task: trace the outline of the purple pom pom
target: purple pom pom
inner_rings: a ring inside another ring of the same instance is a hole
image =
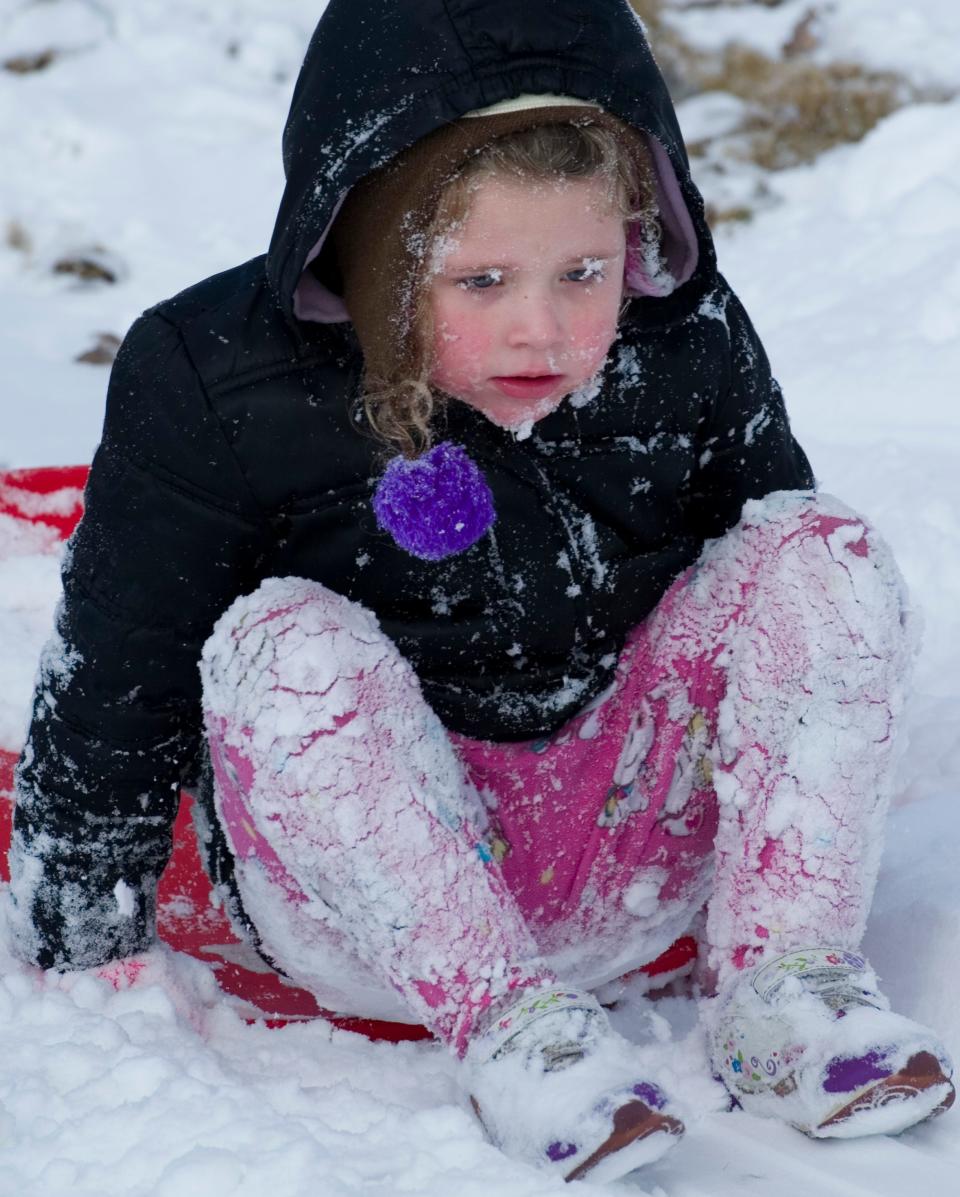
[[[445,441],[437,444],[419,459],[409,461],[399,456],[390,461],[374,492],[373,505],[378,522],[406,552],[426,560],[438,560],[467,549],[484,535],[495,519],[492,495],[482,472],[461,446]]]

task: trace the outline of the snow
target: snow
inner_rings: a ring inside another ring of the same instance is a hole
[[[292,85],[308,38],[324,6],[316,0],[289,0],[280,9],[268,0],[242,0],[205,7],[187,0],[138,0],[138,4],[64,2],[27,5],[5,0],[0,5],[0,56],[3,60],[57,46],[63,53],[46,69],[21,75],[0,71],[0,110],[7,167],[4,171],[2,229],[19,228],[26,248],[0,253],[0,355],[7,364],[4,410],[28,409],[42,395],[47,426],[43,444],[32,435],[32,423],[6,423],[0,439],[0,467],[89,460],[98,437],[103,398],[103,370],[72,364],[102,330],[121,335],[143,308],[205,276],[262,252],[281,196],[280,135]],[[109,286],[50,271],[58,260],[97,250],[106,247],[123,275],[118,285]]]
[[[860,144],[832,150],[813,165],[767,178],[774,202],[751,222],[719,236],[720,263],[759,329],[821,484],[866,514],[891,544],[926,622],[884,864],[864,948],[896,1010],[934,1026],[959,1058],[960,816],[960,413],[956,400],[960,359],[960,102],[912,105],[888,117]],[[2,0],[2,59],[60,46],[64,53],[45,69],[20,76],[0,70],[0,122],[6,154],[0,213],[10,243],[0,247],[0,354],[5,364],[0,466],[88,461],[98,438],[106,370],[73,361],[104,330],[120,335],[142,308],[199,278],[263,251],[280,194],[279,135],[296,67],[322,3],[239,0],[217,7],[186,0],[20,3]],[[434,1046],[377,1044],[317,1022],[275,1030],[248,1025],[190,961],[173,961],[159,982],[119,992],[89,976],[70,983],[34,973],[12,960],[0,936],[0,1193],[23,1197],[172,1195],[355,1197],[370,1192],[538,1197],[564,1188],[531,1169],[511,1163],[485,1141],[456,1083],[456,1065]],[[628,987],[613,1022],[644,1048],[692,1115],[686,1142],[623,1187],[658,1197],[809,1197],[955,1190],[960,1154],[955,1113],[896,1139],[820,1144],[773,1123],[725,1113],[687,998],[648,999]],[[956,87],[960,10],[951,0],[847,0],[822,7],[819,56],[902,71],[919,87]],[[22,532],[0,515],[0,744],[22,743],[32,680],[58,595],[57,559],[49,536]],[[736,35],[775,51],[810,5],[790,2],[690,9],[677,18],[705,40]],[[52,272],[54,261],[95,252],[117,269],[113,285]],[[700,108],[716,122],[737,118],[721,100]],[[177,976],[197,1026],[177,1010]]]
[[[811,32],[816,41],[815,60],[823,63],[855,62],[871,70],[898,72],[918,88],[955,92],[958,77],[957,48],[960,43],[960,8],[946,0],[921,0],[906,7],[900,0],[786,0],[771,4],[768,0],[747,0],[727,6],[683,0],[668,8],[667,20],[691,44],[704,51],[718,51],[735,42],[777,59],[799,26],[811,19]]]
[[[909,583],[920,596],[927,623],[927,650],[920,660],[919,689],[949,698],[953,716],[940,731],[957,739],[956,654],[960,641],[960,485],[956,474],[960,443],[960,408],[955,401],[960,349],[960,100],[944,104],[911,106],[891,115],[858,145],[829,151],[816,164],[771,176],[779,203],[748,228],[736,229],[720,246],[722,268],[754,319],[785,392],[795,432],[809,453],[820,485],[867,514],[892,545]]]
[[[823,47],[819,56],[824,61],[856,61],[873,70],[893,70],[908,77],[916,86],[955,92],[958,78],[957,60],[960,43],[960,9],[954,4],[926,0],[906,6],[896,0],[835,0],[827,7],[822,20]]]
[[[675,27],[691,45],[705,51],[717,51],[732,43],[744,44],[776,59],[798,23],[810,9],[807,0],[787,0],[780,4],[744,3],[718,10],[714,5],[700,7],[680,5],[676,11],[667,10],[667,22]]]

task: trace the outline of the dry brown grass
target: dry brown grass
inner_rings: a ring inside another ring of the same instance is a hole
[[[110,262],[108,252],[103,246],[94,246],[88,251],[64,256],[57,259],[52,266],[53,273],[73,276],[85,283],[98,282],[112,284],[118,281],[117,269]]]
[[[774,60],[750,48],[734,45],[727,47],[718,63],[699,63],[698,80],[703,90],[725,90],[747,102],[749,109],[743,128],[749,159],[765,169],[775,170],[809,162],[835,145],[860,141],[882,118],[916,97],[913,87],[894,73],[871,72],[856,64],[838,63],[822,66],[800,58]]]
[[[116,334],[109,332],[99,332],[95,334],[96,339],[94,345],[89,349],[75,356],[74,361],[81,363],[95,365],[111,365],[122,341]]]
[[[2,68],[12,73],[19,74],[26,74],[45,69],[56,59],[57,53],[52,47],[36,52],[13,56],[2,61]]]
[[[816,5],[806,11],[785,43],[781,57],[775,59],[749,47],[731,43],[719,54],[708,54],[684,43],[674,27],[663,18],[671,6],[663,0],[630,0],[649,30],[654,49],[677,98],[710,90],[726,91],[745,101],[749,108],[743,127],[738,131],[739,152],[765,169],[778,169],[810,161],[834,145],[858,141],[886,116],[904,104],[920,98],[915,88],[894,73],[870,71],[855,63],[816,64],[808,56],[818,47]],[[731,0],[702,0],[701,7],[722,7]],[[781,0],[764,0],[773,6]]]
[[[30,235],[20,220],[12,219],[7,222],[5,234],[5,243],[9,248],[18,252],[29,253],[32,247]]]
[[[744,45],[730,44],[720,53],[708,54],[686,43],[668,19],[670,0],[630,0],[647,28],[652,46],[675,100],[712,90],[730,93],[744,102],[744,114],[739,126],[721,137],[688,145],[692,158],[710,161],[712,168],[722,167],[722,159],[746,161],[764,170],[777,170],[809,162],[836,145],[860,141],[882,119],[904,104],[921,100],[945,100],[948,95],[924,92],[894,73],[871,71],[855,63],[818,64],[812,56],[819,46],[818,21],[822,5],[815,2],[803,13],[776,59]],[[712,221],[750,219],[750,206],[735,204],[727,209],[711,211]],[[698,7],[725,7],[738,0],[700,0]],[[760,0],[773,7],[782,0]]]

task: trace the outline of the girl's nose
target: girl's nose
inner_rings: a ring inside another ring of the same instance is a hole
[[[562,324],[556,303],[551,296],[528,292],[518,297],[515,309],[511,313],[508,335],[509,346],[517,348],[528,347],[538,349],[546,349],[557,345],[562,340],[563,332]]]

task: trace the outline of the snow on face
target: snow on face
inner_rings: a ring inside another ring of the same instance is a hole
[[[553,411],[566,396],[587,384],[601,365],[615,336],[622,297],[625,250],[624,220],[611,202],[608,183],[602,178],[529,182],[494,176],[477,182],[466,217],[453,235],[446,234],[435,248],[428,294],[433,327],[431,383],[478,410],[499,426],[516,430]]]

